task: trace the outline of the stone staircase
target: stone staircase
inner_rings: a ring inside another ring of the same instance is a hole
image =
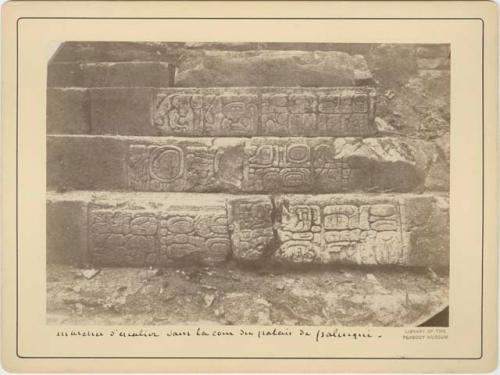
[[[250,51],[233,44],[234,50],[207,49],[172,43],[64,43],[48,64],[47,118],[47,263],[67,263],[81,267],[160,267],[223,266],[281,267],[322,265],[362,267],[360,272],[391,267],[398,269],[448,269],[449,259],[448,191],[434,191],[432,178],[443,159],[437,145],[422,138],[380,135],[375,123],[377,95],[373,78],[363,57],[336,51],[296,51],[270,44]]]

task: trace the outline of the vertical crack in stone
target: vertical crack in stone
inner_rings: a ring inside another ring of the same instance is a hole
[[[269,260],[280,247],[280,243],[277,226],[281,224],[281,218],[279,214],[279,210],[276,209],[276,195],[271,195],[267,197],[271,200],[270,201],[272,209],[270,214],[271,216],[270,220],[272,225],[272,231],[273,235],[271,240],[269,242],[263,253],[263,260]]]
[[[230,262],[233,258],[233,252],[234,254],[233,245],[233,237],[234,225],[232,222],[232,216],[231,207],[229,203],[227,197],[225,200],[224,198],[224,203],[226,211],[226,218],[227,216],[226,225],[229,242],[229,253],[227,254],[226,261]]]

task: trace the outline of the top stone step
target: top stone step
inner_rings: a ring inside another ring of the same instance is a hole
[[[138,43],[116,42],[66,42],[61,45],[49,62],[48,71],[48,87],[236,87],[240,86],[255,87],[271,86],[290,87],[319,87],[364,86],[373,84],[373,79],[364,57],[343,52],[328,50],[328,46],[323,46],[322,50],[311,50],[307,48],[322,48],[317,43],[313,45],[289,43],[285,45],[268,43],[263,45],[256,43],[246,43],[244,50],[238,50],[237,44],[222,43],[226,50],[216,49],[209,43]],[[247,45],[255,44],[257,48],[249,50]],[[263,47],[271,49],[259,49]]]

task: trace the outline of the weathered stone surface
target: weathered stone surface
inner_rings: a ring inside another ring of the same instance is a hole
[[[275,88],[207,88],[195,89],[177,88],[163,89],[141,88],[102,88],[89,90],[90,102],[84,91],[64,89],[49,89],[48,107],[50,111],[47,118],[49,131],[64,132],[65,125],[72,134],[76,129],[80,129],[81,133],[147,136],[151,135],[200,136],[217,136],[221,137],[270,135],[279,136],[368,136],[376,133],[376,128],[373,122],[375,110],[375,90],[368,88]],[[76,99],[69,101],[65,95],[69,94]],[[83,124],[77,128],[73,123]]]
[[[421,44],[379,44],[374,46],[365,56],[367,62],[377,82],[377,116],[396,129],[399,134],[424,139],[431,139],[449,132],[450,120],[450,44]]]
[[[266,50],[238,52],[234,51],[212,51],[194,50],[189,53],[185,54],[183,59],[179,61],[175,85],[179,87],[256,86],[285,86],[320,87],[364,85],[372,83],[369,71],[363,57],[359,56],[355,58],[347,53],[328,51],[282,51]]]
[[[274,207],[271,198],[267,196],[247,196],[239,198],[230,198],[227,205],[228,209],[228,216],[233,252],[233,258],[244,261],[254,261],[261,260],[274,252],[276,245],[276,240],[274,232]]]
[[[280,225],[277,231],[280,241],[280,246],[274,257],[279,261],[290,263],[347,264],[365,265],[444,266],[449,265],[449,236],[448,203],[446,199],[428,195],[420,196],[376,196],[286,195],[278,198],[276,204],[280,219]]]
[[[48,67],[47,86],[50,87],[168,87],[174,84],[175,66],[162,62],[147,62],[107,62],[85,63],[64,62],[56,63],[49,63]]]
[[[429,171],[441,160],[434,144],[430,142],[386,137],[380,138],[210,138],[86,136],[48,136],[48,168],[47,181],[49,189],[62,190],[75,189],[153,191],[281,193],[286,192],[309,193],[346,192],[401,192],[420,191],[424,189]],[[440,168],[441,172],[447,174],[447,168]]]

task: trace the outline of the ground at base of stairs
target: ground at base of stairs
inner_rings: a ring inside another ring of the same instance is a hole
[[[136,324],[149,325],[189,325],[193,324],[226,325],[319,325],[342,326],[418,326],[445,308],[448,303],[448,275],[427,269],[418,271],[412,269],[400,270],[345,268],[296,272],[288,270],[257,271],[243,269],[231,266],[183,269],[167,268],[163,269],[139,268],[105,268],[97,270],[83,270],[69,266],[48,264],[47,269],[47,323],[59,325],[89,324],[108,325]]]

